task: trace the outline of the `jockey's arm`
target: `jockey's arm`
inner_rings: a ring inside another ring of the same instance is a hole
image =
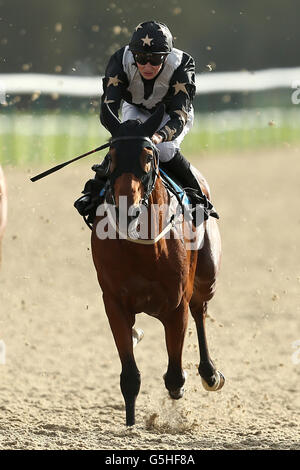
[[[195,93],[195,63],[193,58],[186,54],[183,60],[183,62],[174,73],[171,79],[167,99],[167,107],[166,112],[170,115],[170,120],[156,133],[161,136],[163,141],[171,141],[180,135],[187,121],[188,115]]]
[[[120,49],[111,57],[107,66],[103,80],[103,94],[101,98],[100,115],[100,120],[103,125],[107,127],[104,119],[102,113],[102,107],[104,103],[108,104],[113,113],[118,117],[118,114],[120,109],[121,101],[124,96],[124,92],[128,86],[128,81],[127,76],[122,67],[122,59],[123,49]]]

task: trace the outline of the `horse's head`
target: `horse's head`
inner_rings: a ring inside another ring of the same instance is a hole
[[[151,138],[159,127],[164,114],[164,105],[160,106],[156,111],[148,120],[143,123],[137,120],[130,120],[123,123],[111,112],[110,108],[106,104],[104,111],[108,129],[112,135],[111,144],[109,153],[110,157],[109,179],[110,183],[110,190],[113,201],[117,209],[120,207],[120,196],[126,196],[127,200],[127,208],[131,207],[136,208],[135,217],[138,215],[139,207],[143,204],[147,205],[148,199],[155,185],[158,165],[158,153],[154,144],[152,143]]]

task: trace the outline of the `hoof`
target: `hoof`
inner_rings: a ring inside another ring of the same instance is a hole
[[[205,390],[210,391],[215,391],[220,390],[223,386],[225,382],[225,378],[221,372],[217,371],[216,371],[215,375],[211,377],[211,382],[213,382],[212,385],[209,385],[202,376],[201,378],[202,384]]]
[[[177,400],[183,397],[185,390],[183,384],[183,386],[174,390],[168,390],[171,398]],[[184,380],[186,380],[187,376],[187,372],[183,370]]]
[[[184,394],[184,387],[182,387],[176,390],[172,391],[169,390],[169,394],[171,398],[177,400],[182,398]]]
[[[142,329],[136,328],[133,327],[132,330],[133,348],[141,341],[144,336],[144,333]]]

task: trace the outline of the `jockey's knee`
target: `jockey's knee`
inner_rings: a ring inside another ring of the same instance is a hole
[[[161,142],[163,143],[157,145],[158,148],[160,152],[159,157],[161,162],[168,162],[173,159],[173,158],[179,149],[178,148],[173,142]]]

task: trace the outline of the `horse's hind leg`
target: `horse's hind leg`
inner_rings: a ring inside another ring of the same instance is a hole
[[[120,387],[124,398],[126,410],[126,425],[131,426],[135,424],[135,404],[140,388],[141,381],[140,377],[140,373],[137,367],[133,353],[133,333],[132,328],[134,324],[135,316],[123,310],[119,304],[110,295],[107,299],[103,296],[106,310],[110,325],[118,351],[122,367],[120,378]]]
[[[165,385],[169,392],[171,398],[176,399],[182,398],[184,391],[183,385],[185,384],[186,375],[182,369],[182,354],[184,339],[188,321],[188,306],[185,301],[173,312],[170,312],[167,319],[162,320],[165,330],[166,343],[169,360],[167,372],[164,376]]]
[[[200,355],[200,363],[198,369],[202,382],[204,388],[209,391],[214,391],[219,390],[223,387],[225,380],[223,374],[216,369],[214,364],[210,357],[207,342],[205,328],[205,320],[207,309],[207,302],[203,301],[196,306],[192,304],[190,307],[191,312],[196,324],[198,339]]]
[[[144,333],[142,329],[133,327],[132,330],[132,336],[133,344],[133,348],[135,348],[139,342],[143,339],[144,335]]]

